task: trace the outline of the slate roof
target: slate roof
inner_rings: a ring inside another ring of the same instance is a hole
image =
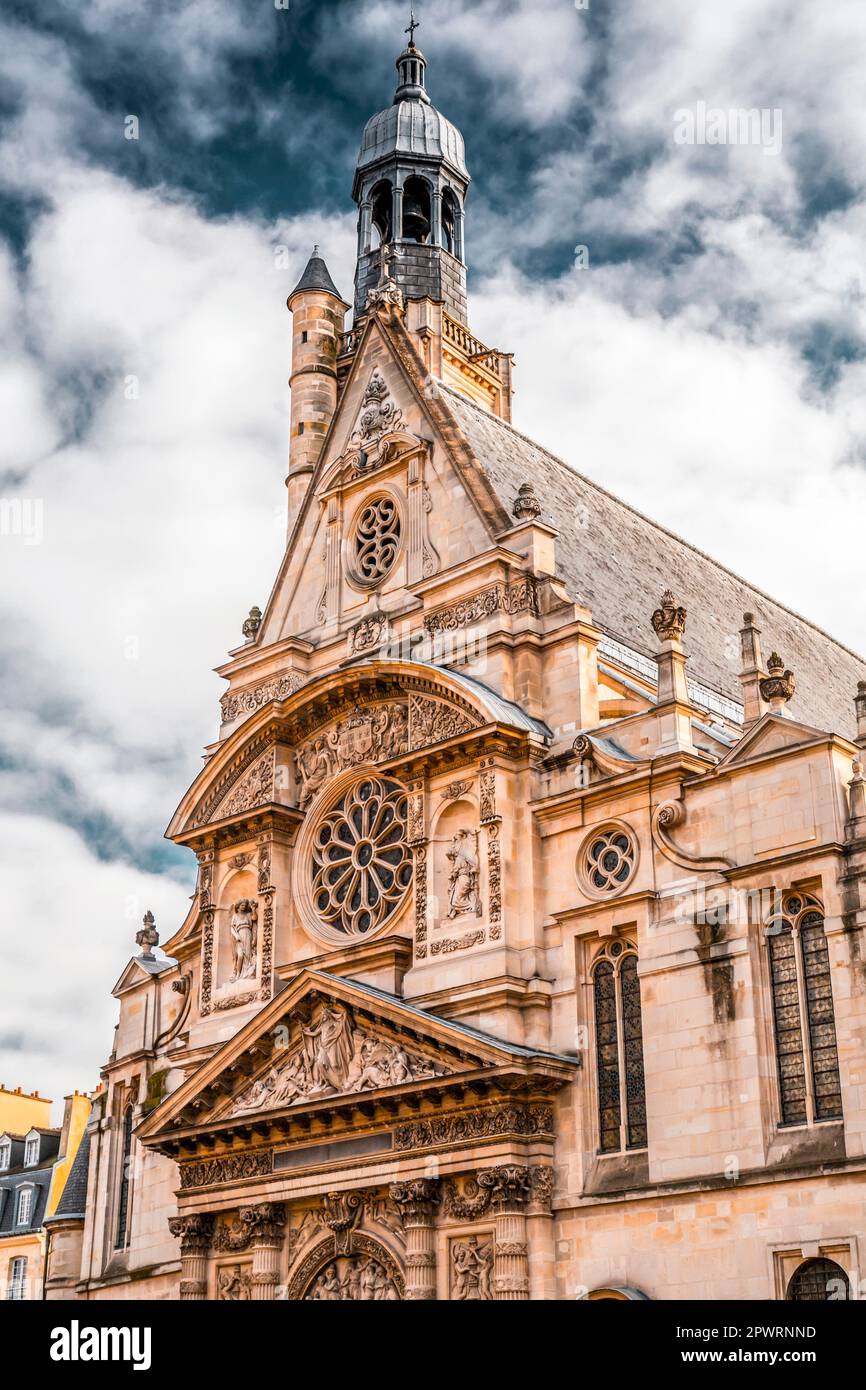
[[[458,1020],[438,1015],[424,1009],[401,996],[397,996],[376,986],[348,976],[346,982],[362,993],[396,1006],[402,1011],[429,1023],[443,1024],[466,1037],[494,1047],[520,1058],[544,1058],[579,1066],[581,1061],[574,1056],[529,1047],[502,1039]],[[308,968],[306,973],[320,979],[325,985],[339,981],[342,977]]]
[[[0,1175],[0,1237],[15,1234],[24,1234],[39,1230],[42,1224],[50,1188],[56,1156],[53,1156],[41,1165],[19,1169]],[[16,1225],[15,1220],[18,1187],[31,1186],[35,1189],[30,1219],[26,1225]]]
[[[559,572],[573,597],[591,609],[594,622],[614,638],[651,658],[657,651],[649,616],[668,586],[689,612],[685,642],[689,656],[689,677],[738,702],[743,698],[738,678],[739,657],[729,661],[730,639],[738,634],[746,611],[753,612],[762,636],[764,661],[775,648],[795,674],[798,690],[786,708],[794,719],[853,739],[857,731],[853,702],[858,680],[866,679],[866,660],[671,532],[666,530],[449,386],[439,382],[446,403],[503,505],[510,513],[521,483],[532,482],[542,508],[542,519],[558,530],[557,552]]]
[[[85,1130],[71,1167],[58,1204],[52,1217],[48,1218],[49,1223],[55,1219],[84,1218],[85,1214],[88,1184],[90,1147],[90,1132]]]
[[[310,258],[300,279],[288,298],[301,291],[313,290],[324,291],[332,294],[340,300],[342,297],[333,282],[324,259],[314,251]]]

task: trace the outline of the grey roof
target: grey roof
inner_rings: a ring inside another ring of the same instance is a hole
[[[357,166],[358,174],[395,154],[443,162],[468,181],[469,175],[466,165],[463,136],[457,128],[428,101],[414,98],[398,101],[369,119],[363,131]]]
[[[452,388],[440,382],[446,402],[503,505],[510,511],[522,483],[532,481],[542,509],[542,518],[558,530],[557,552],[559,572],[573,597],[590,608],[595,622],[613,637],[652,658],[657,650],[649,617],[668,586],[689,612],[685,641],[690,657],[688,675],[737,702],[743,698],[739,682],[739,634],[745,611],[752,611],[762,632],[764,659],[776,648],[795,675],[798,689],[787,708],[793,718],[853,739],[857,731],[853,702],[858,680],[866,679],[866,661],[808,621],[752,586],[706,554],[648,518]],[[727,656],[734,638],[736,657]]]
[[[12,1234],[25,1234],[39,1229],[42,1224],[56,1159],[52,1154],[50,1159],[38,1166],[22,1168],[0,1175],[0,1237]],[[18,1188],[27,1186],[35,1188],[29,1222],[19,1226],[15,1221]]]
[[[88,1183],[90,1147],[90,1131],[85,1130],[66,1180],[61,1196],[55,1211],[48,1221],[73,1218],[85,1218]]]
[[[451,1029],[477,1041],[496,1047],[518,1057],[528,1058],[537,1057],[545,1058],[580,1066],[579,1058],[513,1043],[453,1019],[434,1014],[403,998],[368,983],[364,983],[352,977],[346,977],[353,987],[375,998],[392,1004],[422,1020],[444,1024]],[[342,977],[308,968],[308,973],[319,978],[324,982],[337,983]]]
[[[340,300],[342,297],[333,282],[324,259],[314,250],[300,279],[288,298],[301,291],[313,290],[322,291],[332,294]]]

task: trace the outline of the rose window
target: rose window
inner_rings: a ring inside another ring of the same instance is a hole
[[[393,499],[385,496],[376,499],[365,506],[355,527],[354,542],[354,562],[358,577],[368,583],[380,580],[390,571],[398,555],[401,538],[401,525],[399,509]]]
[[[349,937],[363,937],[377,930],[396,910],[404,899],[412,878],[412,854],[406,842],[407,800],[405,789],[394,781],[369,777],[355,784],[322,818],[314,831],[312,857],[312,903],[321,924]]]
[[[635,868],[636,856],[634,842],[624,829],[612,828],[592,836],[584,853],[582,868],[586,882],[595,892],[612,893],[618,891],[628,882]]]

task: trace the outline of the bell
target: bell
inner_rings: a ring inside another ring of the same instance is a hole
[[[405,239],[418,243],[423,243],[427,240],[430,230],[430,222],[428,212],[425,206],[416,196],[410,194],[405,197],[403,212],[403,235]]]

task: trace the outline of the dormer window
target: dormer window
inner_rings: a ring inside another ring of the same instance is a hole
[[[8,1169],[11,1161],[11,1153],[12,1145],[9,1139],[3,1138],[0,1142],[0,1171]]]
[[[39,1162],[40,1139],[38,1135],[34,1136],[28,1137],[25,1144],[24,1159],[24,1166],[32,1166]]]
[[[15,1222],[16,1226],[21,1226],[28,1225],[31,1218],[33,1199],[33,1187],[23,1187],[18,1190],[17,1198]]]

